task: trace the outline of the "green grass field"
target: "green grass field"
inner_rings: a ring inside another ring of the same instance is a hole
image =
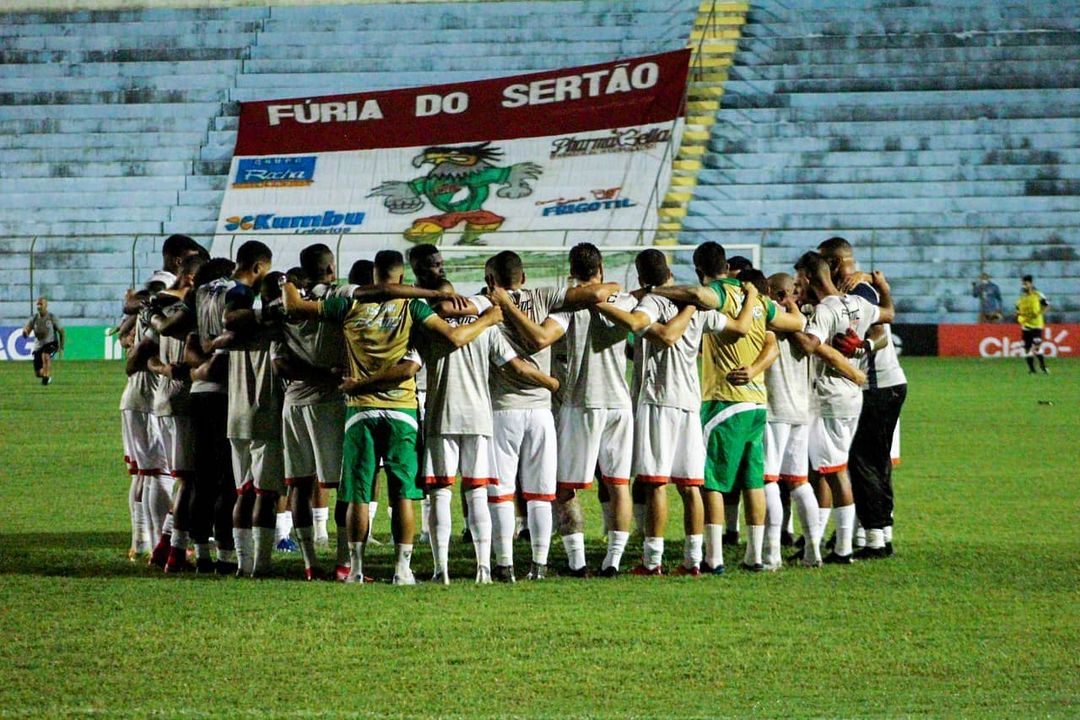
[[[59,363],[56,382],[46,389],[35,383],[29,364],[0,363],[0,716],[205,717],[502,717],[693,716],[848,717],[919,716],[1072,717],[1080,716],[1080,533],[1078,529],[1080,442],[1080,363],[1051,361],[1052,377],[1028,377],[1021,361],[914,359],[905,360],[911,386],[903,418],[904,463],[897,472],[896,558],[846,567],[700,578],[555,579],[544,583],[479,588],[462,578],[449,587],[348,586],[294,582],[300,561],[292,556],[276,563],[281,580],[173,578],[128,563],[127,476],[122,465],[117,404],[124,380],[119,363]],[[597,506],[590,495],[587,500],[591,566],[602,557]],[[385,577],[391,569],[389,548],[372,550],[369,571]],[[457,543],[453,550],[459,577],[468,578],[472,549]],[[682,553],[678,521],[669,530],[668,560]],[[430,552],[418,546],[414,566],[420,576],[431,571]],[[625,565],[637,557],[641,546],[632,544]],[[376,533],[389,535],[382,513]],[[551,556],[562,563],[561,542]]]

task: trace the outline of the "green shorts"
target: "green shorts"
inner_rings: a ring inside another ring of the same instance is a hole
[[[418,425],[416,410],[351,406],[346,408],[346,417],[341,484],[338,495],[340,502],[367,503],[372,501],[375,478],[381,460],[386,473],[389,496],[391,500],[406,499],[419,501],[424,495],[417,485],[418,463],[417,445]]]
[[[706,456],[704,489],[713,491],[728,492],[744,489],[758,489],[764,487],[764,454],[763,439],[766,422],[766,410],[764,406],[743,402],[708,401],[702,403],[700,412],[706,446]]]

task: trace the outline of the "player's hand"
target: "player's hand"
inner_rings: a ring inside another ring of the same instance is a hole
[[[872,280],[871,276],[864,272],[855,272],[845,278],[840,284],[838,288],[842,293],[847,294],[851,292],[858,284],[866,282],[868,283]]]
[[[445,293],[441,301],[448,302],[453,310],[460,312],[467,312],[470,308],[470,303],[469,299],[461,295],[454,293]]]
[[[503,322],[503,312],[501,306],[498,304],[494,304],[482,313],[481,317],[487,320],[492,326]]]
[[[732,370],[727,374],[726,379],[731,385],[738,386],[749,384],[752,379],[750,372],[750,368],[747,366],[741,366]]]
[[[862,347],[863,341],[851,327],[843,334],[839,334],[834,335],[830,344],[848,358],[854,357],[859,348]]]
[[[760,294],[757,288],[754,284],[747,282],[742,282],[742,289],[746,297],[746,302],[753,302],[757,297]]]
[[[512,298],[506,289],[497,287],[490,290],[487,297],[498,307],[502,307],[513,302]]]
[[[890,286],[887,281],[884,274],[880,271],[877,270],[873,271],[871,276],[873,285],[881,292],[887,292],[890,290]]]
[[[344,377],[338,388],[340,390],[345,394],[350,396],[358,394],[362,391],[364,386],[363,382],[353,377]]]

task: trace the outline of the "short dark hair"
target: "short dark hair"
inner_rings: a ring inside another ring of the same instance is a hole
[[[491,271],[497,285],[502,286],[509,286],[521,282],[524,272],[523,262],[518,254],[509,250],[504,250],[491,258]]]
[[[753,269],[753,264],[751,260],[743,256],[733,256],[728,259],[726,264],[728,272],[736,274],[748,269]]]
[[[654,248],[650,248],[639,252],[635,259],[635,265],[641,281],[648,285],[661,285],[667,281],[670,275],[666,257],[663,252]]]
[[[762,295],[768,295],[768,282],[763,272],[754,268],[748,268],[741,271],[736,278],[740,281],[753,284]]]
[[[1022,276],[1022,281],[1025,282],[1033,283],[1033,275],[1029,274],[1027,274]]]
[[[206,283],[214,280],[231,276],[235,269],[235,263],[230,259],[223,257],[217,257],[209,260],[199,268],[195,275],[194,286],[198,287]]]
[[[244,270],[251,270],[259,261],[272,262],[273,256],[271,249],[262,242],[255,240],[249,240],[242,244],[237,251],[236,256],[236,261],[237,269]]]
[[[366,259],[361,259],[354,262],[348,274],[348,283],[355,285],[365,286],[374,284],[374,262]]]
[[[569,267],[570,275],[580,280],[587,280],[599,273],[602,266],[602,255],[598,248],[590,243],[579,243],[572,248],[569,253]]]
[[[716,277],[726,272],[728,266],[725,249],[719,244],[713,241],[706,241],[695,248],[693,255],[693,263],[696,270],[709,277]]]
[[[436,245],[426,243],[413,246],[409,251],[408,258],[410,265],[414,270],[418,263],[432,256],[440,253],[439,249]]]
[[[334,261],[334,253],[328,246],[322,243],[316,243],[306,247],[299,253],[300,265],[311,280],[316,280],[324,277]]]
[[[203,265],[209,261],[209,258],[205,257],[201,254],[196,253],[185,258],[182,262],[179,269],[179,274],[196,274]]]
[[[302,267],[298,266],[294,266],[285,272],[285,276],[288,281],[298,288],[306,288],[311,284],[311,279],[306,270]]]
[[[164,242],[162,248],[162,255],[173,257],[178,257],[192,251],[202,253],[206,252],[202,246],[189,236],[181,234],[171,234]]]
[[[380,250],[375,256],[373,265],[375,274],[379,277],[384,277],[390,273],[394,269],[404,267],[404,257],[400,252],[393,250]]]
[[[834,236],[820,243],[817,249],[819,253],[826,257],[830,257],[840,255],[850,255],[853,251],[852,245],[844,237]]]
[[[286,274],[279,271],[273,271],[267,273],[263,278],[259,287],[259,293],[265,302],[273,301],[281,297],[280,280]]]
[[[813,251],[808,251],[801,256],[796,262],[794,266],[795,270],[803,272],[812,281],[817,282],[831,278],[831,270],[829,264],[826,260],[820,253]]]

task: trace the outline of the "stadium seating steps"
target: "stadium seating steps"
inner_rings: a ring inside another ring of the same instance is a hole
[[[799,252],[830,233],[850,237],[863,259],[890,274],[906,321],[967,320],[975,313],[967,282],[982,269],[1006,289],[1019,273],[1034,273],[1064,319],[1080,319],[1080,304],[1072,291],[1080,270],[1080,65],[1080,9],[1074,3],[962,0],[944,5],[924,0],[763,0],[752,3],[727,79],[679,241],[763,242],[766,271],[787,269]],[[697,0],[546,0],[533,2],[396,4],[323,7],[251,7],[16,13],[0,15],[0,231],[12,239],[0,244],[0,322],[21,321],[27,310],[30,241],[35,235],[34,288],[55,298],[54,311],[73,322],[102,323],[114,317],[134,259],[138,278],[155,266],[162,236],[171,232],[211,235],[235,138],[239,101],[469,80],[669,50],[687,45],[701,3]]]

